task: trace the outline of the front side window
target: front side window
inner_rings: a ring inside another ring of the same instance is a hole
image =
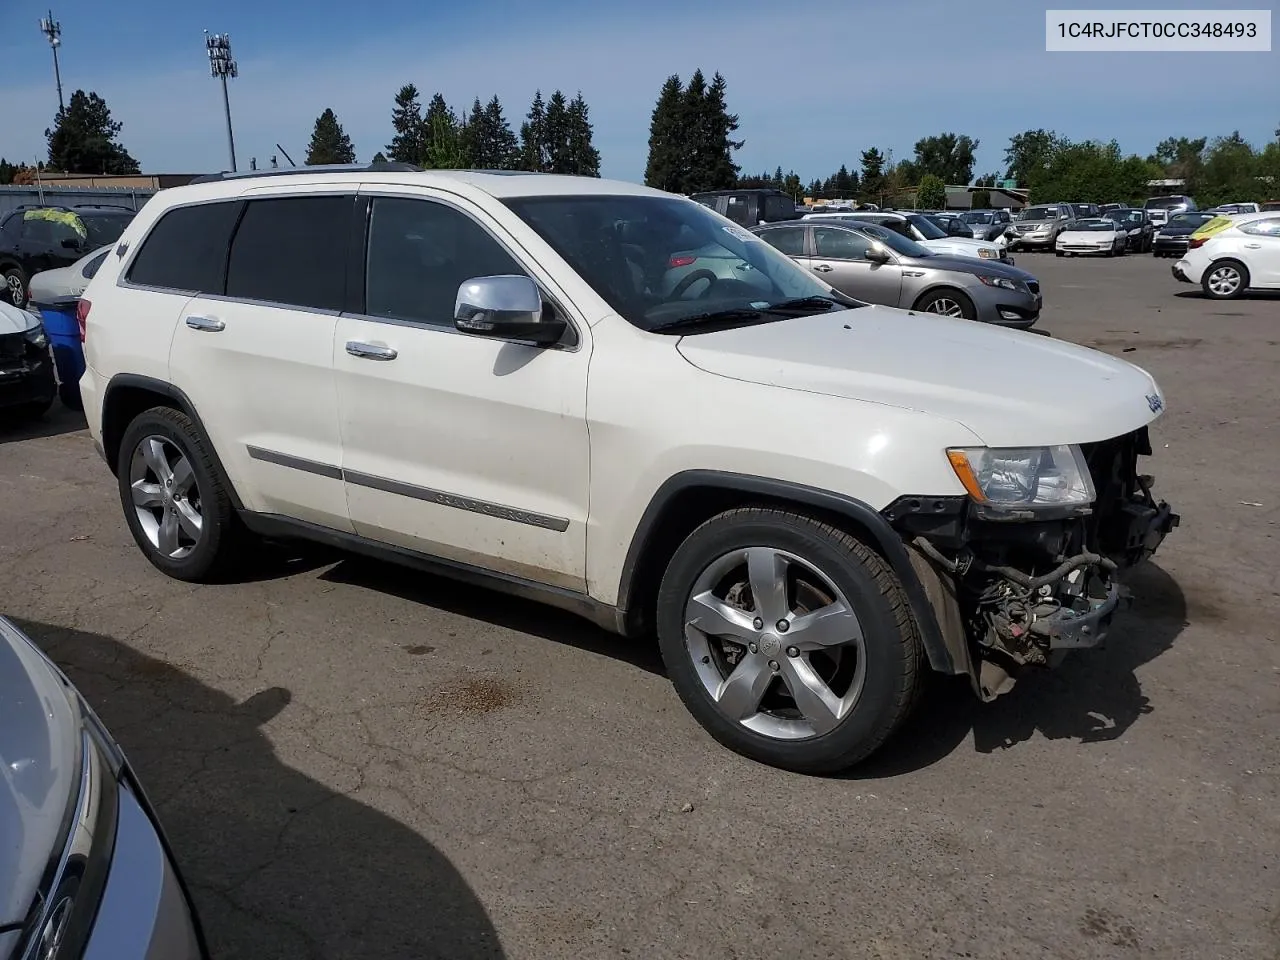
[[[315,195],[249,200],[233,240],[227,267],[226,295],[230,297],[306,308],[340,311],[344,308],[346,251],[354,199],[354,195]]]
[[[946,232],[928,218],[922,215],[913,215],[907,218],[911,226],[920,234],[913,239],[933,240],[946,238]]]
[[[864,260],[871,244],[865,237],[846,229],[826,227],[816,227],[814,231],[815,251],[818,256],[835,259],[850,260]]]
[[[365,315],[413,321],[452,328],[458,288],[465,282],[476,277],[526,274],[509,253],[479,224],[455,208],[429,200],[377,196],[373,201],[366,264]]]
[[[830,299],[830,289],[769,243],[698,205],[682,198],[646,195],[565,195],[507,199],[505,205],[544,239],[616,312],[636,326],[649,331],[688,318],[726,310],[759,310],[758,305],[808,297]]]
[[[224,272],[231,235],[241,208],[240,201],[221,201],[173,208],[161,216],[144,240],[128,271],[127,278],[130,283],[185,292],[221,294],[224,290]]]
[[[892,228],[893,222],[881,225],[877,224],[868,225],[862,229],[868,236],[878,241],[894,252],[906,257],[919,258],[927,258],[935,255],[931,251],[909,237],[902,235]]]

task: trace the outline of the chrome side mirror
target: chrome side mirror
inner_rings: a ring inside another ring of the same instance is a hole
[[[460,285],[455,303],[454,324],[460,332],[497,339],[527,342],[542,346],[553,345],[561,340],[567,327],[566,321],[557,317],[544,317],[542,298],[536,284],[528,276],[510,275],[475,277]]]

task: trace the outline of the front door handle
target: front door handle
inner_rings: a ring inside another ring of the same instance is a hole
[[[346,346],[346,352],[355,357],[383,361],[395,360],[399,353],[393,348],[387,346],[357,341],[347,341]]]
[[[219,332],[225,329],[225,325],[224,321],[214,318],[197,316],[188,316],[185,321],[187,326],[191,329],[208,332]]]
[[[826,273],[832,271],[833,267],[828,264],[824,264],[815,265],[812,269],[818,272]]]
[[[1252,242],[1243,244],[1244,247],[1251,249],[1260,249],[1262,245],[1259,243]]]

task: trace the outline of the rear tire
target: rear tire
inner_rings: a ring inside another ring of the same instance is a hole
[[[59,385],[59,397],[64,405],[69,408],[78,412],[83,411],[83,401],[80,392],[78,383],[65,383]]]
[[[33,401],[13,408],[13,417],[20,422],[39,420],[46,414],[52,405],[53,399],[49,398],[48,400]]]
[[[171,407],[154,407],[135,417],[123,435],[117,465],[119,494],[130,531],[145,556],[156,568],[176,579],[192,582],[209,582],[223,579],[238,558],[248,535],[235,513],[230,496],[210,453],[210,445],[189,417]]]
[[[725,511],[702,524],[679,546],[664,575],[657,602],[657,627],[663,661],[680,697],[698,722],[722,745],[759,762],[798,772],[824,774],[843,770],[871,755],[905,721],[917,699],[924,672],[922,645],[900,581],[882,558],[848,533],[804,515],[781,509],[748,507]]]
[[[1225,300],[1238,298],[1248,289],[1250,278],[1247,270],[1243,264],[1234,260],[1227,259],[1213,262],[1205,271],[1202,278],[1202,288],[1206,297],[1217,300]]]
[[[28,279],[22,269],[16,266],[12,266],[0,271],[0,286],[4,286],[0,291],[0,296],[16,307],[21,308],[25,307],[28,295]]]

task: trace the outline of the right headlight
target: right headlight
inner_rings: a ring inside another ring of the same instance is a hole
[[[1050,510],[1057,508],[1087,506],[1095,500],[1096,492],[1083,455],[1077,445],[1058,445],[1045,447],[1003,448],[949,448],[947,455],[953,469],[968,493],[981,507],[994,512]]]

